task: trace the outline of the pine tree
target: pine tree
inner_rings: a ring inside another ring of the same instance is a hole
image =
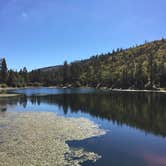
[[[65,84],[70,82],[70,69],[68,64],[67,61],[65,61],[63,67],[63,83]]]
[[[3,58],[2,60],[1,58],[0,67],[0,82],[2,83],[6,83],[7,82],[8,72],[7,66],[5,58]]]

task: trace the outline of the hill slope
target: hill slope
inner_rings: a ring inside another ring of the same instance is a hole
[[[122,88],[145,89],[151,89],[157,87],[166,87],[166,39],[162,39],[137,46],[126,49],[117,49],[115,52],[113,49],[112,53],[108,53],[94,56],[86,60],[74,62],[68,65],[66,61],[63,66],[59,67],[53,67],[48,70],[42,69],[34,72],[34,71],[30,73],[32,78],[38,73],[39,77],[36,81],[42,82],[46,85],[66,85],[70,84],[73,86],[85,86],[98,87],[103,86],[115,88]]]
[[[56,66],[44,67],[36,70],[39,70],[43,72],[47,72],[52,71],[50,72],[58,70],[63,66],[61,65]]]

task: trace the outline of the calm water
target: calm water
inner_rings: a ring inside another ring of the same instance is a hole
[[[102,155],[102,159],[93,164],[88,162],[83,164],[85,166],[112,166],[140,166],[144,165],[151,166],[166,166],[166,95],[160,94],[129,93],[124,93],[116,92],[112,93],[93,89],[56,89],[40,88],[38,89],[26,89],[18,90],[15,92],[25,94],[21,96],[12,98],[0,99],[0,102],[2,110],[11,111],[45,111],[54,112],[59,115],[62,115],[66,117],[85,117],[99,124],[101,128],[107,129],[107,134],[103,136],[88,139],[81,141],[72,141],[68,142],[69,146],[74,147],[82,147],[89,151],[95,152]]]

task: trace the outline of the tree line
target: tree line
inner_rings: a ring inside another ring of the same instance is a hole
[[[156,89],[160,87],[166,87],[166,39],[162,39],[160,40],[151,42],[136,46],[126,49],[119,48],[108,53],[93,56],[88,59],[69,63],[68,64],[66,60],[63,65],[49,68],[49,70],[43,69],[33,70],[29,72],[27,71],[26,67],[25,67],[19,71],[8,70],[6,62],[4,58],[0,60],[0,83],[9,86],[48,86],[58,86],[81,87],[81,86],[98,87],[120,88],[124,89],[128,88],[133,89]]]
[[[22,70],[21,68],[20,71],[8,70],[7,64],[5,58],[1,58],[3,59],[0,59],[0,83],[2,87],[10,86],[13,87],[23,87],[27,85],[28,83],[28,75],[29,75],[27,70],[25,66]]]

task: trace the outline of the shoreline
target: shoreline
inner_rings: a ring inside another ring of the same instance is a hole
[[[166,93],[166,90],[138,90],[124,89],[110,89],[110,91],[115,92],[139,92],[152,93]]]
[[[5,93],[7,94],[0,94],[0,98],[13,97],[20,96],[22,94],[11,94]]]
[[[154,90],[140,89],[142,90],[136,89],[119,89],[117,88],[113,89],[105,87],[95,88],[97,87],[69,87],[63,86],[65,87],[55,86],[46,86],[48,87],[42,86],[37,87],[31,86],[29,87],[8,87],[4,88],[0,87],[0,92],[3,91],[15,90],[19,89],[23,89],[34,88],[32,89],[39,88],[48,88],[52,89],[56,88],[60,89],[58,88],[64,89],[79,88],[93,88],[97,90],[107,90],[111,92],[138,92],[153,93],[166,93],[166,90],[163,90],[162,88],[159,90]],[[5,94],[1,93],[3,94],[0,93],[0,97],[4,97],[2,96],[8,97],[18,95],[20,94],[13,94],[3,93]]]

